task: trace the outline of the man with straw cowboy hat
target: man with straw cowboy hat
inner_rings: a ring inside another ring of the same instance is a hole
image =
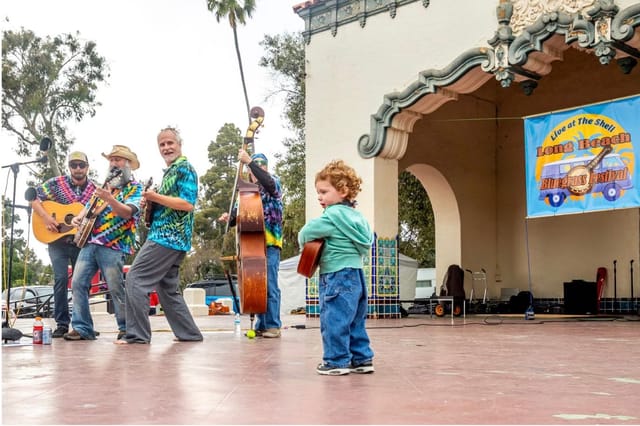
[[[124,336],[126,328],[125,298],[123,270],[125,254],[133,254],[136,228],[140,212],[140,204],[142,197],[143,186],[133,178],[132,171],[138,169],[140,165],[137,155],[124,145],[114,145],[110,153],[102,155],[109,160],[108,176],[103,186],[96,188],[93,198],[85,206],[82,212],[73,219],[73,224],[80,228],[78,234],[83,235],[83,229],[90,230],[85,241],[78,241],[82,247],[77,260],[72,283],[74,306],[71,323],[73,330],[64,335],[64,339],[72,341],[83,340],[96,340],[97,333],[94,328],[89,305],[89,295],[92,278],[99,269],[106,280],[112,300],[120,338]]]

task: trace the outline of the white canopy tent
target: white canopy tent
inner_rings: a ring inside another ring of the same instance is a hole
[[[299,261],[300,255],[283,260],[280,263],[278,275],[278,281],[281,292],[281,314],[289,314],[294,309],[301,307],[305,307],[306,303],[305,293],[306,289],[306,284],[305,277],[297,273],[297,266]]]

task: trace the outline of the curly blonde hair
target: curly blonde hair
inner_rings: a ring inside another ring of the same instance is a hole
[[[358,176],[353,168],[349,166],[341,160],[333,160],[315,175],[315,182],[322,181],[329,181],[333,187],[340,191],[346,188],[348,189],[346,199],[350,201],[354,201],[356,197],[361,191],[362,179]]]

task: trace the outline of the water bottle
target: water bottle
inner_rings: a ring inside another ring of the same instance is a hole
[[[524,319],[527,320],[534,320],[535,318],[535,312],[533,306],[529,306],[529,307],[525,312]]]
[[[41,317],[37,316],[39,317],[36,317],[33,326],[33,330],[32,334],[33,340],[33,344],[43,344],[43,331],[44,325]]]
[[[52,343],[52,327],[48,325],[45,325],[43,330],[42,341],[43,345],[51,345]]]
[[[240,316],[237,312],[235,315],[234,322],[234,334],[237,336],[241,336],[242,333],[241,328]]]

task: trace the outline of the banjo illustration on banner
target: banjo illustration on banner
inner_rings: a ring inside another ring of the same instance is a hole
[[[612,151],[611,145],[607,145],[590,161],[585,165],[580,165],[572,167],[567,174],[568,190],[574,195],[580,196],[589,192],[592,188],[594,183],[592,173],[593,169],[601,162],[604,157]]]

